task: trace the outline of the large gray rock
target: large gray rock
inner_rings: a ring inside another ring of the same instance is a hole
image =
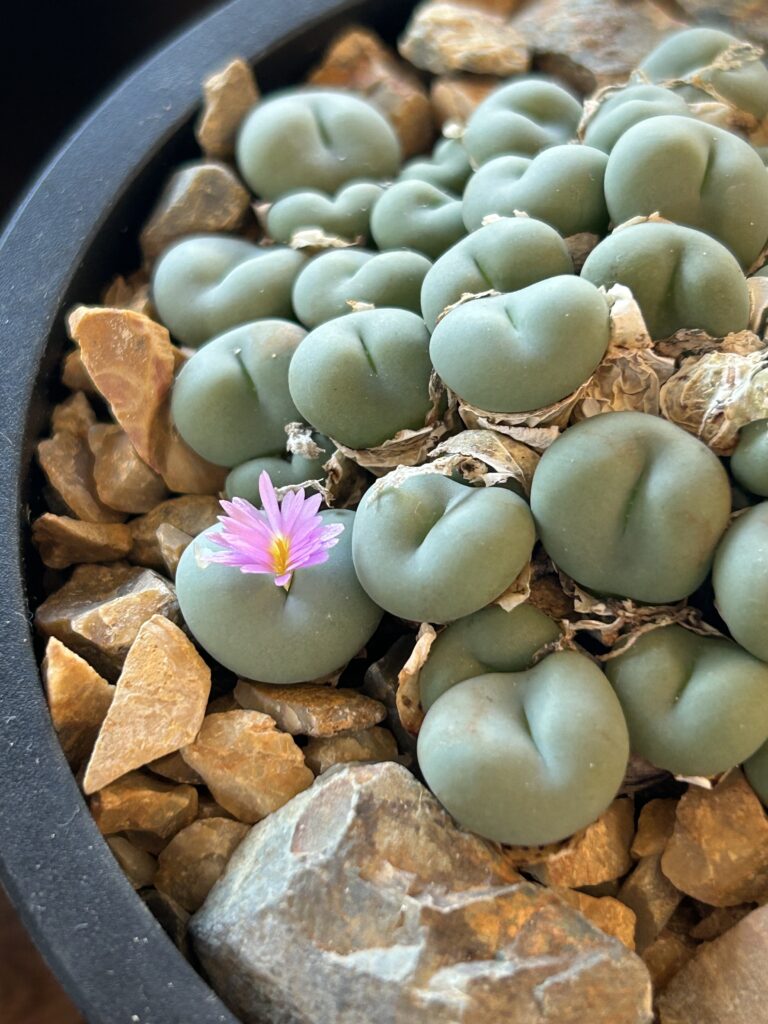
[[[548,890],[520,880],[500,850],[457,828],[426,789],[402,766],[386,763],[343,767],[326,773],[310,788],[253,828],[191,924],[195,949],[215,989],[246,1024],[553,1024],[646,1024],[651,1018],[650,981],[643,963],[622,944],[600,932]]]

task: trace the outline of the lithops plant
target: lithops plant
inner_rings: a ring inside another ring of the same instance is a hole
[[[727,475],[719,461],[706,446],[680,428],[657,417],[635,412],[621,412],[590,418],[570,428],[545,452],[534,476],[530,502],[543,545],[558,566],[589,590],[659,604],[673,602],[691,595],[707,576],[716,546],[728,523],[731,499]]]
[[[418,737],[419,764],[431,789],[460,824],[498,842],[519,845],[547,844],[563,839],[590,823],[608,807],[622,782],[629,750],[627,730],[621,707],[604,674],[590,659],[573,651],[550,655],[532,668],[522,672],[484,674],[462,682],[446,691],[430,708]]]
[[[710,777],[734,767],[752,755],[768,736],[768,666],[726,638],[699,635],[679,626],[671,625],[642,635],[631,648],[606,664],[606,672],[618,696],[628,725],[632,750],[656,766],[681,775]]]
[[[347,183],[357,179],[385,180],[394,178],[400,164],[400,147],[393,128],[372,104],[350,93],[339,90],[304,90],[292,89],[257,104],[243,122],[237,141],[236,158],[241,175],[254,192],[265,200],[272,201],[295,189],[309,188],[332,194]]]
[[[221,235],[205,235],[187,238],[168,249],[156,264],[152,284],[152,294],[160,319],[179,342],[197,348],[217,335],[239,325],[265,317],[292,317],[291,292],[295,278],[308,259],[305,255],[288,247],[278,246],[262,248],[242,239]]]
[[[384,609],[408,620],[444,623],[477,611],[502,594],[529,560],[535,538],[533,520],[526,502],[512,491],[496,487],[475,489],[438,474],[412,474],[401,480],[385,477],[366,492],[357,510],[353,540],[353,556],[359,580],[370,597]]]

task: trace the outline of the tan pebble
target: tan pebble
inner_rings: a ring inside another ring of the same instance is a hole
[[[175,579],[176,572],[181,556],[193,539],[191,535],[164,521],[156,530],[157,543],[161,558],[166,572],[171,579]]]
[[[765,968],[768,961],[768,906],[754,911],[715,941],[701,945],[692,959],[672,978],[658,1002],[661,1024],[760,1024],[765,1020],[768,1001],[768,972]]]
[[[52,433],[54,435],[60,432],[67,432],[82,438],[87,438],[88,431],[96,422],[96,417],[92,407],[84,391],[78,391],[54,407],[51,417]]]
[[[697,941],[712,941],[733,927],[756,907],[754,903],[750,903],[729,907],[714,908],[696,925],[689,932],[691,938]]]
[[[109,680],[116,678],[142,624],[154,615],[163,615],[173,621],[179,621],[179,611],[174,589],[171,583],[155,572],[121,564],[76,566],[68,582],[39,606],[35,614],[35,625],[44,636],[54,636],[84,658]]]
[[[131,533],[127,525],[119,523],[92,523],[46,513],[32,524],[32,539],[45,565],[55,569],[63,569],[75,564],[117,561],[125,557],[131,549],[132,541]]]
[[[240,710],[206,716],[196,741],[182,749],[182,756],[202,777],[216,800],[239,820],[249,823],[258,821],[287,802],[295,795],[310,786],[315,776],[305,764],[302,751],[288,734],[278,731],[271,717],[255,711]]]
[[[118,523],[125,519],[125,515],[106,506],[99,498],[93,474],[94,466],[92,454],[84,437],[67,429],[59,431],[51,438],[40,441],[37,448],[38,461],[50,485],[69,511],[77,518],[86,522],[99,523]]]
[[[765,900],[768,895],[768,819],[762,806],[740,770],[730,772],[712,791],[692,784],[678,803],[675,828],[662,857],[662,870],[677,888],[698,900],[713,906],[733,906],[748,902]]]
[[[140,235],[140,244],[146,261],[151,264],[170,244],[185,236],[205,232],[226,233],[239,230],[249,209],[251,195],[230,167],[222,163],[211,161],[195,161],[184,165],[172,175]]]
[[[658,994],[664,990],[671,980],[693,956],[697,945],[685,937],[664,929],[651,945],[643,951],[642,958],[651,976],[655,993]]]
[[[241,822],[226,818],[210,818],[194,822],[178,833],[160,855],[155,883],[157,888],[169,895],[188,911],[193,913],[202,905],[210,890],[223,872],[230,858],[249,831],[249,827]]]
[[[529,871],[540,881],[549,885],[577,888],[587,885],[595,885],[621,877],[628,871],[632,863],[629,852],[634,830],[633,803],[631,799],[619,798],[613,802],[606,812],[591,825],[561,852],[544,863],[531,865]]]
[[[140,458],[128,436],[119,426],[112,424],[98,424],[89,430],[88,443],[94,457],[94,480],[99,499],[111,508],[135,515],[148,512],[168,496],[168,492],[163,479]]]
[[[67,760],[75,771],[90,756],[96,737],[113,698],[115,687],[106,682],[87,662],[55,638],[50,638],[47,643],[45,657],[42,664],[42,676],[52,721]]]
[[[479,8],[443,0],[426,0],[414,12],[398,44],[400,54],[417,67],[439,75],[455,71],[465,71],[489,75],[507,76],[526,71],[530,65],[529,51],[525,38],[501,16]]]
[[[236,58],[221,70],[210,76],[203,83],[204,106],[195,130],[198,142],[205,155],[228,160],[233,154],[237,133],[244,117],[261,96],[251,67],[242,59]]]
[[[398,760],[398,747],[390,730],[376,726],[364,730],[340,734],[334,736],[312,738],[304,749],[305,761],[315,774],[320,775],[336,764],[359,762]]]
[[[594,897],[582,892],[555,886],[553,890],[567,903],[574,907],[593,924],[606,933],[618,939],[631,950],[635,950],[635,934],[636,920],[634,912],[624,904],[611,897]]]
[[[437,127],[441,130],[445,124],[450,122],[465,124],[478,105],[502,82],[496,78],[467,75],[438,77],[431,82],[430,95],[433,117]]]
[[[157,869],[157,862],[154,856],[134,846],[129,840],[122,836],[115,835],[106,837],[106,842],[118,863],[135,889],[144,888],[153,885]]]
[[[677,800],[673,798],[654,799],[645,804],[640,813],[635,836],[631,849],[632,856],[638,859],[649,855],[662,853],[673,832],[677,805]]]
[[[175,782],[196,785],[201,785],[203,781],[199,775],[185,762],[178,750],[147,763],[147,768],[157,775]]]
[[[131,772],[102,789],[91,798],[90,808],[99,830],[106,835],[128,831],[138,831],[148,833],[167,840],[195,819],[197,811],[197,791],[193,786],[171,784],[139,772]]]
[[[84,792],[93,793],[128,772],[175,751],[195,738],[202,723],[211,686],[211,673],[194,646],[181,629],[162,616],[154,616],[142,625],[129,651],[116,687],[115,696],[98,736],[84,779]]]
[[[660,854],[652,854],[641,859],[620,889],[617,898],[631,908],[635,913],[637,919],[636,940],[637,951],[641,953],[652,943],[667,924],[673,913],[682,899],[682,895],[660,870]]]
[[[239,680],[233,694],[242,707],[262,712],[274,719],[279,729],[294,735],[306,735],[314,737],[329,736],[342,732],[364,729],[381,721],[386,715],[386,709],[382,704],[354,690],[315,684],[273,685]]]
[[[157,531],[164,524],[169,524],[190,537],[196,536],[204,530],[216,523],[222,509],[217,498],[205,495],[184,495],[162,502],[146,514],[128,523],[134,540],[129,557],[134,563],[163,571],[166,567]]]

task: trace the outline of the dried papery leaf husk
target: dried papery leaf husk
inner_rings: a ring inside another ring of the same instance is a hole
[[[256,220],[256,222],[262,234],[264,242],[274,243],[268,234],[267,221],[268,215],[273,203],[259,200],[251,204],[251,208]]]
[[[325,482],[321,491],[328,506],[334,508],[353,508],[358,504],[370,481],[368,474],[355,462],[347,457],[344,453],[337,450],[323,466],[326,473]]]
[[[736,446],[739,430],[750,422],[768,417],[768,349],[759,349],[744,354],[725,347],[728,339],[724,339],[722,349],[709,352],[698,358],[686,358],[677,371],[661,389],[661,415],[700,439],[718,456],[730,455]]]
[[[340,236],[326,234],[320,229],[308,228],[294,232],[289,243],[291,248],[312,255],[331,249],[341,249],[354,247],[362,244],[364,240],[361,236],[351,239],[347,239]]]
[[[479,293],[463,292],[455,302],[450,304],[441,311],[436,318],[436,323],[440,323],[450,312],[463,305],[469,302],[490,297],[496,297],[501,295],[502,293],[494,289],[489,289]],[[501,219],[493,215],[492,215],[494,219]],[[488,223],[492,223],[489,219]]]
[[[623,782],[619,791],[620,795],[631,794],[658,784],[670,778],[670,773],[663,769],[659,769],[650,762],[636,754],[631,754]]]
[[[768,343],[749,330],[730,334],[723,338],[714,338],[702,330],[694,329],[683,329],[668,338],[653,343],[656,353],[675,359],[678,369],[685,360],[691,357],[699,358],[712,351],[721,351],[743,355],[764,350]]]
[[[347,447],[332,439],[339,452],[376,476],[383,476],[399,466],[418,466],[423,464],[428,454],[445,435],[457,428],[456,401],[438,376],[433,371],[429,383],[429,396],[432,404],[422,428],[401,430],[394,437],[373,448],[357,450]]]
[[[528,562],[505,591],[490,603],[500,606],[505,612],[510,612],[520,605],[525,603],[531,596],[532,563]]]
[[[768,277],[757,276],[748,278],[747,282],[750,295],[750,320],[749,327],[751,331],[762,339],[764,338],[768,324]]]
[[[614,234],[627,228],[646,223],[674,224],[675,223],[662,216],[657,212],[647,215],[640,215],[630,218],[614,228],[612,232]]]
[[[522,413],[493,413],[478,408],[460,399],[458,401],[459,414],[466,427],[472,430],[491,430],[505,435],[539,452],[546,450],[557,438],[568,422],[575,406],[582,396],[582,391],[587,385],[582,385],[576,392],[561,401],[543,409]]]
[[[695,786],[702,789],[710,790],[714,789],[716,784],[724,778],[727,772],[709,777],[705,776],[695,776],[675,775],[674,779],[679,782],[685,783],[691,786]]]
[[[431,648],[438,634],[434,627],[428,623],[420,623],[413,650],[398,675],[396,699],[396,705],[401,724],[406,731],[414,736],[418,735],[425,716],[421,704],[419,680],[421,670],[426,662]]]
[[[375,304],[360,300],[348,299],[344,301],[350,308],[351,312],[363,312],[372,310],[376,308]]]
[[[540,457],[534,450],[515,440],[492,430],[465,430],[442,441],[429,455],[429,459],[450,459],[450,473],[457,470],[468,483],[478,483],[484,486],[492,486],[514,480],[520,485],[525,494],[529,496],[533,475]]]
[[[323,450],[312,438],[312,428],[301,422],[292,422],[285,425],[286,439],[286,450],[288,454],[300,456],[309,459],[316,459],[323,455]]]
[[[604,358],[584,387],[582,396],[574,409],[572,419],[576,421],[606,412],[637,411],[655,415],[660,415],[660,393],[662,384],[673,374],[675,367],[674,361],[656,353],[639,309],[629,289],[621,285],[615,285],[606,293],[611,301],[611,342]]]
[[[697,608],[687,605],[685,600],[669,605],[643,605],[626,598],[597,597],[584,590],[573,580],[561,572],[560,577],[563,590],[574,598],[574,619],[569,622],[575,633],[584,632],[610,649],[605,653],[598,656],[598,660],[604,662],[624,653],[644,634],[671,624],[680,625],[700,635],[709,636],[723,636],[719,631],[704,621],[702,614]]]
[[[576,137],[583,144],[586,131],[592,121],[604,103],[612,96],[625,90],[629,83],[609,83],[599,88],[584,100],[582,117],[577,128]]]
[[[569,236],[564,239],[565,244],[573,263],[575,273],[580,274],[586,260],[592,251],[602,241],[601,236],[588,232],[583,232]]]
[[[461,140],[465,134],[466,124],[457,119],[447,121],[442,125],[441,133],[444,138],[452,140]]]

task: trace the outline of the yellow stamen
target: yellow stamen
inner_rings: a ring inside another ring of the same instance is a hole
[[[290,558],[290,539],[281,534],[275,534],[268,550],[273,562],[273,571],[275,575],[279,577],[287,572]]]

